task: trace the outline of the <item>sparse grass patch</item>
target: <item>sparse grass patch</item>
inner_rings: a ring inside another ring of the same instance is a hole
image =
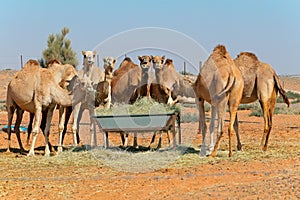
[[[259,103],[257,102],[253,103],[247,104],[240,104],[238,108],[238,110],[251,110],[260,108],[259,105]]]
[[[181,114],[181,123],[194,122],[198,122],[199,120],[199,118],[198,113],[184,113],[186,114]]]

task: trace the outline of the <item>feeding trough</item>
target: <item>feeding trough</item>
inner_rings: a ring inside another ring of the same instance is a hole
[[[180,117],[180,112],[174,112],[170,113],[148,114],[139,114],[117,115],[99,115],[93,116],[101,131],[105,133],[104,136],[104,144],[106,149],[109,145],[108,140],[108,132],[123,132],[127,133],[131,132],[136,133],[145,132],[168,131],[172,131],[173,137],[173,146],[177,145],[176,144],[176,129],[175,131],[176,122],[177,120],[178,134],[178,143],[181,144],[181,140]]]

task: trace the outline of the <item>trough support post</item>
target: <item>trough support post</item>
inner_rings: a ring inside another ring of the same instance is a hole
[[[106,150],[109,146],[108,136],[108,132],[105,132],[104,135],[104,146]]]
[[[177,116],[176,121],[177,119],[178,129],[178,143],[180,146],[181,142],[181,124],[180,113],[178,113]]]

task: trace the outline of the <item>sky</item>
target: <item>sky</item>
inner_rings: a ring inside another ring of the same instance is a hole
[[[42,0],[12,0],[1,2],[0,13],[0,69],[13,68],[20,69],[20,55],[22,55],[25,61],[31,58],[37,59],[42,57],[42,52],[47,46],[48,35],[52,33],[59,33],[63,27],[67,27],[71,30],[67,37],[72,41],[72,47],[76,52],[81,66],[82,62],[81,50],[94,50],[97,46],[112,37],[130,30],[140,29],[146,27],[155,27],[176,32],[181,34],[195,42],[209,54],[217,44],[224,44],[233,58],[243,51],[249,51],[255,53],[260,60],[270,64],[279,75],[287,75],[300,74],[300,61],[298,57],[300,53],[300,0],[289,0],[285,1],[277,0],[192,0],[185,1],[181,0],[153,0],[149,1],[143,0],[105,0]],[[193,55],[193,50],[187,48],[183,52]],[[182,65],[177,57],[174,65]],[[174,43],[184,44],[185,42],[178,39]],[[109,56],[103,50],[98,54]],[[114,43],[114,48],[118,49],[119,45]],[[144,34],[136,37],[144,38]],[[203,58],[199,54],[199,61]],[[125,45],[127,40],[122,40]],[[115,57],[120,55],[109,55]],[[143,54],[148,52],[143,50]]]

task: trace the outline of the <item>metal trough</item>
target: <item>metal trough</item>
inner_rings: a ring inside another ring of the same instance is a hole
[[[93,116],[99,127],[101,131],[105,133],[104,142],[105,148],[109,147],[108,139],[108,132],[123,132],[127,133],[132,132],[134,133],[145,132],[167,131],[172,130],[174,140],[172,145],[176,145],[176,140],[175,136],[176,134],[175,127],[175,123],[177,120],[178,134],[178,143],[181,144],[181,140],[180,117],[180,113],[174,112],[173,113],[157,114],[142,114],[120,115],[108,115],[100,116],[102,115]]]

